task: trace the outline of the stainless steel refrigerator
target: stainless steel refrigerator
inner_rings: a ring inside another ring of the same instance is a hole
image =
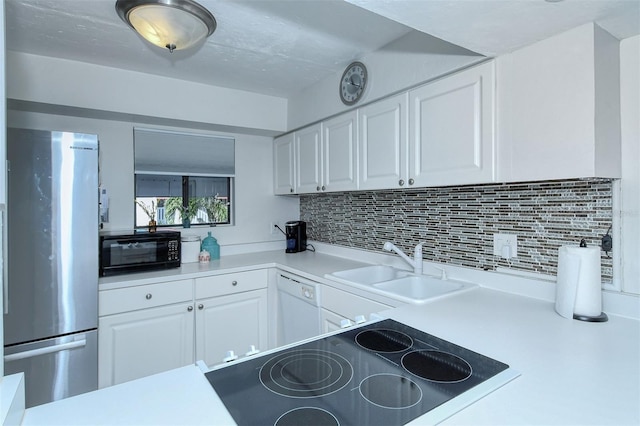
[[[51,132],[9,128],[7,132],[8,177],[7,182],[7,279],[4,290],[4,357],[5,374],[25,372],[26,403],[29,407],[97,389],[98,256],[98,141],[95,135],[61,132]]]

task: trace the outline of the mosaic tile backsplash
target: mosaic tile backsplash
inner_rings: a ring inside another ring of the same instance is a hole
[[[509,184],[497,184],[433,188],[313,194],[300,196],[300,218],[307,222],[308,239],[337,245],[382,252],[384,241],[391,241],[411,256],[416,244],[423,242],[423,256],[424,260],[474,268],[493,269],[499,266],[556,276],[557,270],[558,248],[563,245],[578,244],[584,238],[588,245],[600,245],[601,237],[606,234],[612,222],[612,184],[611,180],[591,179]],[[495,233],[518,234],[518,256],[508,261],[493,255],[493,237]],[[612,259],[602,252],[602,281],[610,283],[612,279]]]

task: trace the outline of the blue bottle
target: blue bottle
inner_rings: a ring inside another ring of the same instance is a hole
[[[211,236],[211,232],[208,232],[208,236],[204,238],[201,245],[201,249],[207,251],[210,255],[212,260],[220,258],[220,247],[215,238]]]

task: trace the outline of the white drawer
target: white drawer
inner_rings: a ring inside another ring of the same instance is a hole
[[[257,270],[205,277],[196,279],[195,290],[195,298],[198,299],[231,294],[259,289],[267,287],[268,279],[268,274],[266,269]]]
[[[192,286],[193,280],[185,280],[175,281],[124,288],[102,291],[99,294],[99,316],[102,316],[171,304],[193,300],[193,290]]]
[[[358,315],[363,315],[368,319],[370,314],[392,308],[393,307],[369,299],[328,286],[322,287],[322,307],[337,314],[352,320]]]

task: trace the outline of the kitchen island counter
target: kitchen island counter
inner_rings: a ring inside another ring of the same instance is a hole
[[[595,424],[636,425],[640,423],[640,321],[611,315],[607,323],[589,323],[564,319],[554,312],[553,303],[483,288],[479,288],[421,306],[405,306],[383,312],[387,316],[459,345],[506,363],[522,375],[447,419],[443,424]],[[22,425],[85,424],[117,424],[121,425],[154,424],[228,424],[233,422],[198,367],[190,366],[26,410]],[[413,424],[424,424],[419,417]],[[248,401],[246,409],[254,409]]]

